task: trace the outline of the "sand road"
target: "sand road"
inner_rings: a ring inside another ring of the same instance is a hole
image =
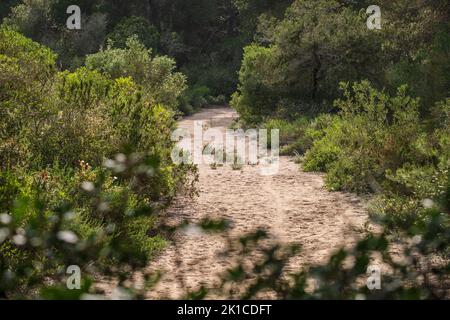
[[[300,170],[291,157],[280,157],[280,168],[278,174],[267,176],[261,175],[258,166],[243,165],[242,170],[233,170],[229,164],[214,170],[207,164],[198,165],[200,178],[198,185],[199,196],[192,200],[180,199],[168,210],[168,220],[175,222],[186,219],[197,221],[205,217],[216,217],[227,218],[233,221],[232,233],[236,235],[251,231],[259,227],[264,227],[279,241],[286,243],[297,243],[303,246],[301,254],[293,259],[288,266],[288,272],[307,264],[324,263],[338,247],[351,245],[357,236],[362,234],[367,217],[364,202],[353,194],[327,191],[324,187],[323,175],[316,173],[307,173]],[[180,287],[184,286],[191,290],[198,288],[202,284],[209,285],[217,281],[217,276],[230,266],[230,262],[221,258],[219,254],[225,246],[224,237],[180,232],[176,237],[177,246],[170,245],[148,268],[165,270],[160,282],[149,294],[149,298],[181,298],[185,292]],[[179,126],[192,131],[195,120],[202,120],[210,126],[224,131],[237,115],[231,108],[211,108],[198,113],[181,121]]]

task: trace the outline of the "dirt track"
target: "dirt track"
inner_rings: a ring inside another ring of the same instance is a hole
[[[181,199],[168,211],[169,220],[176,222],[187,218],[195,222],[204,217],[218,217],[227,218],[233,221],[232,233],[237,235],[264,226],[280,241],[287,243],[300,243],[303,247],[302,253],[289,264],[289,269],[297,268],[303,265],[325,262],[332,252],[339,247],[353,243],[356,236],[361,234],[367,215],[362,202],[355,195],[337,192],[328,192],[324,187],[323,176],[319,174],[302,172],[290,157],[280,157],[280,172],[272,176],[261,176],[258,166],[245,165],[241,170],[233,170],[228,164],[214,170],[208,165],[199,165],[200,180],[198,184],[199,196],[192,201]],[[177,237],[177,251],[174,246],[169,246],[165,251],[149,268],[165,270],[163,278],[149,296],[149,298],[163,297],[172,298],[181,298],[185,292],[180,288],[182,284],[191,289],[199,287],[201,283],[210,284],[217,280],[217,275],[225,270],[230,263],[217,256],[224,247],[223,237],[200,234],[188,234],[180,232]],[[180,122],[180,127],[192,129],[194,120],[202,120],[224,131],[237,115],[230,108],[216,108],[203,111]]]

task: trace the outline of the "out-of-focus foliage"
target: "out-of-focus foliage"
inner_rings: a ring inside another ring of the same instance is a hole
[[[301,270],[288,273],[286,268],[291,258],[299,254],[300,248],[294,245],[287,246],[267,241],[269,235],[263,230],[245,235],[235,241],[231,241],[225,254],[235,258],[236,263],[223,275],[220,287],[202,288],[201,293],[205,296],[218,294],[231,299],[256,299],[265,298],[288,299],[447,299],[450,291],[448,253],[450,237],[448,215],[441,213],[440,208],[429,209],[427,220],[418,227],[402,231],[396,241],[392,241],[389,235],[384,233],[369,234],[350,248],[338,250],[325,264],[309,266]],[[369,266],[376,266],[380,268],[381,276],[381,288],[377,290],[368,290],[367,283]]]
[[[148,232],[154,223],[157,215],[156,207],[139,196],[141,186],[146,184],[148,179],[152,179],[159,166],[159,159],[135,153],[133,154],[119,154],[105,162],[105,169],[100,168],[94,169],[82,161],[75,169],[52,169],[28,174],[24,180],[14,182],[18,187],[15,199],[0,216],[0,295],[4,298],[23,298],[38,297],[54,299],[79,298],[90,289],[91,280],[90,276],[101,274],[105,276],[114,276],[121,283],[124,279],[124,272],[129,272],[145,266],[150,256],[163,246],[164,240],[159,236],[148,237]],[[82,289],[70,291],[65,285],[66,270],[69,265],[79,265],[84,272]],[[15,178],[3,172],[0,179],[11,182]]]

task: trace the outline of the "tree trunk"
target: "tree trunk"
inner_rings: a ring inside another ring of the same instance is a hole
[[[321,62],[318,53],[318,45],[314,42],[312,56],[313,54],[313,64],[314,64],[312,72],[312,90],[311,97],[313,101],[316,101],[317,97],[318,87],[319,78],[319,74],[321,67]]]

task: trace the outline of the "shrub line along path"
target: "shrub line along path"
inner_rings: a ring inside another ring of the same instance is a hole
[[[354,194],[327,191],[324,186],[324,174],[303,172],[291,157],[281,156],[279,173],[272,176],[260,176],[258,166],[243,165],[242,170],[233,170],[229,164],[214,170],[209,165],[203,164],[198,166],[200,178],[197,187],[200,195],[193,199],[178,199],[167,213],[168,221],[176,223],[185,220],[197,221],[207,217],[232,219],[232,235],[237,235],[254,230],[258,227],[265,227],[279,241],[286,243],[297,243],[302,245],[302,250],[298,256],[294,257],[287,267],[287,273],[307,264],[324,263],[337,248],[353,244],[356,238],[362,234],[367,217],[364,202]],[[184,286],[191,290],[199,288],[201,284],[210,285],[217,282],[217,276],[231,266],[230,262],[219,256],[225,245],[225,240],[223,236],[181,231],[176,236],[177,246],[169,245],[148,268],[154,270],[159,269],[164,271],[162,279],[149,294],[149,298],[181,298],[186,293],[180,287]],[[237,116],[233,109],[222,107],[206,109],[179,122],[179,127],[186,128],[192,132],[194,121],[202,120],[209,126],[225,131]]]

